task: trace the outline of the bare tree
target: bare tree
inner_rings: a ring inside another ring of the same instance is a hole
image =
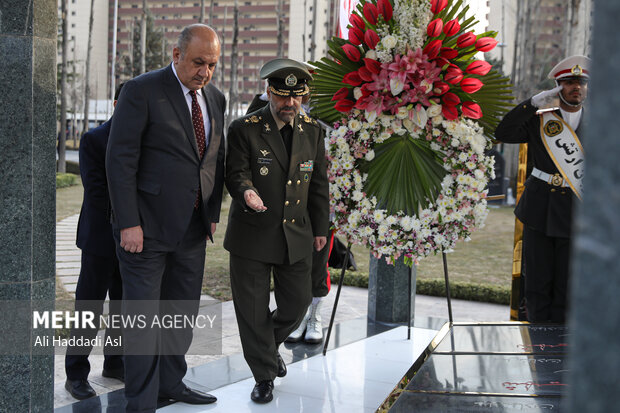
[[[233,36],[231,48],[231,65],[230,76],[229,99],[228,114],[226,122],[226,128],[236,115],[236,109],[238,97],[237,71],[238,49],[238,1],[235,0],[234,4],[233,21]]]
[[[200,5],[200,10],[199,23],[204,24],[205,22],[205,0],[201,0]]]
[[[284,23],[283,4],[283,0],[278,0],[277,9],[277,33],[278,53],[277,57],[281,58],[284,57]]]
[[[225,6],[224,13],[224,21],[222,30],[221,35],[221,55],[218,66],[220,70],[218,78],[219,78],[218,82],[218,86],[222,89],[224,88],[225,72],[225,54],[226,36],[227,14],[228,6]]]
[[[66,116],[67,106],[66,88],[67,70],[67,34],[68,30],[67,15],[67,6],[68,0],[61,0],[62,38],[61,48],[62,52],[61,77],[60,81],[61,85],[60,97],[61,101],[60,116],[60,126],[58,148],[58,172],[62,173],[66,172],[66,132],[67,120]]]
[[[209,24],[212,28],[213,27],[214,11],[214,0],[211,0],[210,3],[210,9],[209,20]]]
[[[147,0],[143,0],[142,20],[141,29],[140,49],[141,53],[140,68],[140,73],[146,73],[146,47],[147,25],[147,11],[148,9],[147,4]]]
[[[90,8],[88,40],[87,47],[87,53],[85,65],[85,82],[84,89],[85,87],[84,106],[84,116],[82,132],[86,132],[89,127],[89,113],[90,87],[89,82],[92,42],[92,35],[94,20],[94,0],[91,0]]]

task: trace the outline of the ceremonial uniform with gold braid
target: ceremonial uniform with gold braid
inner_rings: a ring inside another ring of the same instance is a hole
[[[515,210],[515,215],[524,225],[523,253],[526,284],[526,296],[528,303],[528,320],[539,321],[540,317],[545,318],[550,312],[552,321],[563,322],[566,303],[562,297],[566,298],[573,200],[577,198],[570,187],[553,185],[531,175],[526,179],[524,192]],[[518,105],[505,115],[495,131],[495,139],[507,143],[527,143],[529,155],[535,167],[551,175],[560,174],[544,145],[541,136],[541,117],[536,114],[537,108],[531,104],[531,98]],[[552,289],[553,295],[557,301],[552,301],[550,309],[540,293]],[[582,113],[580,124],[575,133],[582,139],[584,114]],[[561,116],[560,109],[556,113]]]
[[[230,210],[224,246],[231,254],[231,282],[237,316],[245,357],[257,381],[275,379],[278,369],[276,357],[277,347],[299,323],[311,301],[310,271],[314,236],[326,236],[329,225],[329,203],[324,140],[324,132],[315,120],[305,115],[298,115],[293,119],[290,157],[268,104],[258,111],[231,122],[228,133],[228,150],[226,170],[226,186],[233,199]],[[243,193],[249,189],[254,190],[262,199],[267,210],[259,213],[246,206]],[[278,310],[269,314],[269,276],[273,268]]]

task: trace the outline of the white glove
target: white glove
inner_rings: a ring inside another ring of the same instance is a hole
[[[562,90],[562,85],[558,85],[558,86],[550,90],[544,91],[539,93],[535,95],[531,98],[531,104],[536,107],[540,109],[559,106],[558,98],[559,99],[558,93]]]

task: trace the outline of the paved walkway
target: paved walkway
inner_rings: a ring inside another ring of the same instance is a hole
[[[77,214],[57,223],[57,262],[56,266],[59,283],[74,296],[80,269],[80,250],[74,245],[78,218]],[[196,356],[187,356],[188,367],[200,366],[227,356],[241,353],[241,345],[232,301],[222,302],[222,355]],[[509,306],[458,300],[452,300],[454,321],[509,321]],[[419,327],[437,329],[448,319],[446,298],[417,295],[415,299],[415,324]],[[339,305],[334,324],[366,317],[367,313],[367,289],[345,286],[341,293]],[[88,358],[91,363],[91,372],[89,380],[99,395],[124,387],[121,382],[101,376],[103,356],[92,355]],[[57,355],[55,361],[55,408],[76,402],[64,389],[65,376],[64,369],[64,356]],[[332,293],[327,296],[321,312],[325,326],[327,326],[336,294]],[[423,322],[429,319],[436,320],[431,327]],[[211,297],[203,296],[206,300]]]

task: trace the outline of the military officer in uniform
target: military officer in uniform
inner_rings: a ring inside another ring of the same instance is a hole
[[[273,399],[273,379],[286,375],[286,367],[278,352],[278,347],[299,324],[312,298],[311,277],[312,251],[325,248],[329,214],[328,187],[324,140],[324,131],[314,119],[300,113],[302,98],[310,92],[307,83],[312,77],[303,63],[289,59],[274,59],[261,68],[260,76],[268,81],[267,92],[269,104],[261,109],[231,123],[228,133],[228,148],[225,183],[233,199],[223,246],[230,252],[230,271],[232,292],[244,355],[257,383],[250,396],[254,402],[267,403]],[[274,277],[274,291],[277,307],[272,313],[269,308],[271,273]]]
[[[581,180],[583,176],[583,151],[579,139],[582,135],[584,114],[583,103],[587,96],[590,60],[583,56],[570,56],[559,63],[550,71],[549,78],[556,80],[556,88],[542,92],[523,102],[507,113],[496,129],[495,136],[499,141],[510,143],[528,143],[528,153],[533,162],[534,168],[525,183],[525,188],[514,214],[524,223],[523,238],[523,257],[525,268],[525,293],[527,316],[530,322],[551,322],[564,323],[566,318],[572,209],[573,201],[581,197]]]

